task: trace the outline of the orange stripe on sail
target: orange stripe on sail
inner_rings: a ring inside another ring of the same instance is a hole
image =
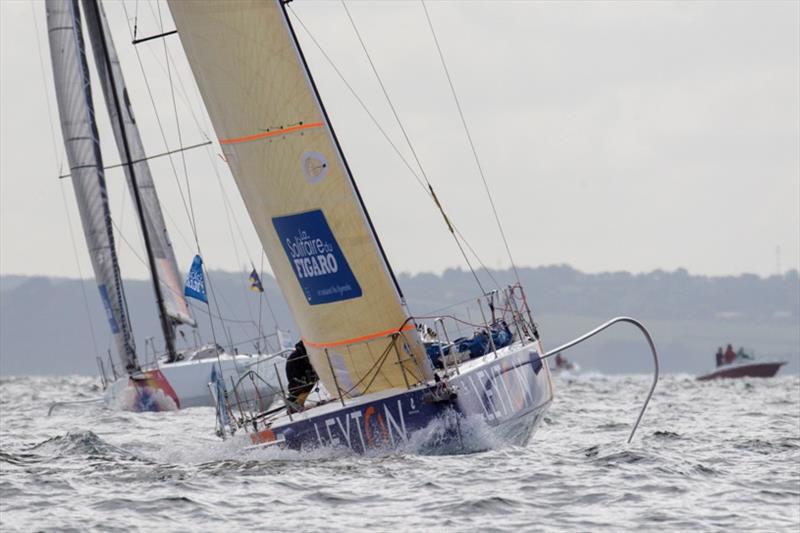
[[[329,348],[366,341],[381,337],[385,337],[399,331],[395,327],[391,329],[350,339],[341,340],[329,343],[316,343],[303,339],[303,341],[306,345],[317,348]],[[416,327],[412,324],[406,324],[400,331],[407,331]]]
[[[241,143],[285,134],[312,128],[323,127],[324,123],[320,122],[307,124],[301,124],[277,130],[269,131],[256,134],[226,139],[218,139],[221,145]]]

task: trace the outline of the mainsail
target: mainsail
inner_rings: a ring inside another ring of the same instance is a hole
[[[128,147],[143,209],[146,228],[150,239],[150,245],[157,271],[157,278],[164,288],[163,292],[165,311],[173,323],[195,325],[183,293],[182,283],[173,248],[167,232],[160,204],[126,88],[121,68],[102,5],[94,0],[82,0],[86,16],[88,33],[91,41],[97,69],[120,156],[130,189],[134,187],[131,169],[127,162],[123,136],[127,136]],[[113,83],[116,83],[117,94],[122,95],[122,122],[126,131],[122,131],[113,95]],[[105,46],[113,72],[109,72],[103,52]],[[102,20],[102,29],[96,22]]]
[[[369,220],[280,0],[270,1],[247,0],[222,3],[202,1],[168,1],[177,29],[224,153],[279,284],[297,322],[313,364],[328,390],[340,390],[352,396],[397,387],[431,377],[431,369]],[[399,332],[393,345],[390,335]]]
[[[79,9],[77,0],[46,0],[46,9],[50,48],[61,126],[82,224],[98,287],[121,362],[130,374],[139,368],[124,296],[116,253],[99,141],[94,112]]]

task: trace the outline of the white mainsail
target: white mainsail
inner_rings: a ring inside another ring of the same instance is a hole
[[[168,1],[177,29],[224,153],[279,284],[297,322],[313,364],[328,390],[341,390],[351,395],[398,387],[432,377],[430,366],[373,230],[310,75],[281,1],[246,0],[227,2],[172,0]],[[388,336],[401,330],[395,350]]]
[[[94,0],[82,0],[96,65],[121,160],[130,189],[134,188],[133,177],[126,159],[123,136],[127,137],[128,147],[143,209],[146,228],[150,241],[150,247],[157,270],[157,278],[166,290],[162,291],[165,309],[172,322],[196,326],[183,293],[183,286],[172,245],[169,238],[158,197],[136,121],[131,106],[122,71],[104,11],[101,4]],[[117,109],[114,103],[112,83],[116,83],[117,94],[122,95],[122,122],[126,131],[121,130]],[[109,72],[103,52],[105,46],[113,72]],[[95,23],[102,20],[102,29]]]
[[[91,92],[89,74],[77,0],[46,0],[47,22],[50,48],[61,127],[83,229],[98,287],[120,359],[129,373],[136,371],[138,366],[133,338],[123,291],[115,247],[102,160]]]

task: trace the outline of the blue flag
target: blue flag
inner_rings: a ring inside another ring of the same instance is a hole
[[[184,295],[198,300],[203,302],[208,303],[204,281],[203,266],[202,258],[196,254],[185,282]]]

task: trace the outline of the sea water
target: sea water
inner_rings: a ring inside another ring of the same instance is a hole
[[[23,377],[0,380],[0,531],[78,530],[119,531],[343,531],[595,531],[800,531],[800,377],[702,382],[690,376],[663,376],[632,445],[625,442],[649,386],[649,376],[582,375],[555,378],[556,396],[545,420],[527,446],[499,448],[467,455],[426,455],[412,449],[401,453],[357,457],[343,450],[318,450],[306,454],[274,449],[244,451],[237,442],[218,440],[213,433],[213,410],[202,408],[177,412],[136,414],[109,410],[97,405],[58,409],[48,418],[47,407],[53,400],[85,399],[100,395],[95,380],[82,377],[53,378]]]

